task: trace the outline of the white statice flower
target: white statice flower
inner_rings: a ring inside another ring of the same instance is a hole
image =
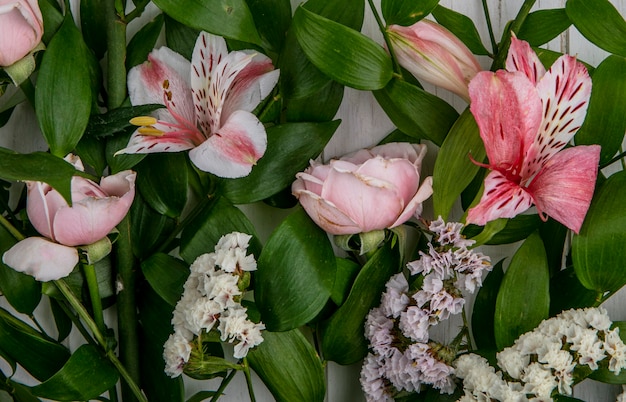
[[[249,245],[249,242],[252,237],[251,235],[239,232],[232,232],[221,237],[215,247],[216,252],[226,249],[232,249],[236,248],[247,249]]]
[[[208,332],[212,329],[220,316],[224,311],[221,305],[214,300],[203,297],[204,298],[197,298],[193,303],[189,304],[184,311],[185,323],[185,328],[192,332],[194,335],[198,335],[205,331]]]
[[[443,393],[452,394],[455,387],[453,381],[454,368],[437,358],[435,353],[428,344],[418,343],[414,343],[407,348],[407,352],[415,366],[421,371],[420,380],[425,383],[430,384],[436,389],[438,389]]]
[[[619,336],[619,328],[615,328],[615,329],[605,332],[604,347],[605,351],[610,357],[608,365],[609,370],[615,374],[619,374],[621,370],[626,368],[626,346]]]
[[[603,342],[598,337],[598,333],[595,329],[576,327],[576,330],[569,336],[567,336],[567,342],[571,344],[570,349],[577,352],[579,356],[578,361],[579,365],[587,365],[591,370],[598,370],[598,363],[602,360],[606,358]]]
[[[393,398],[389,393],[388,387],[383,378],[383,372],[380,361],[381,357],[370,353],[366,356],[360,374],[360,382],[366,398],[366,402],[393,402]]]
[[[373,308],[368,314],[365,323],[365,336],[374,352],[379,355],[384,356],[390,356],[392,345],[394,338],[392,334],[392,330],[394,326],[394,322],[384,314],[381,308]]]
[[[626,387],[623,387],[623,392],[617,396],[616,401],[617,402],[626,402]]]
[[[521,353],[517,348],[505,348],[505,349],[496,354],[498,366],[508,373],[512,378],[516,379],[520,378],[525,367],[529,366],[530,360],[530,354]]]
[[[403,273],[399,273],[392,276],[388,281],[386,285],[386,289],[381,298],[381,308],[384,312],[384,314],[390,317],[397,318],[400,314],[407,306],[410,300],[407,294],[409,287],[407,280]]]
[[[235,334],[232,339],[237,342],[234,348],[233,356],[236,358],[242,358],[246,356],[249,350],[263,342],[262,331],[266,326],[262,323],[254,323],[249,320],[249,324],[241,329],[239,333]]]
[[[532,394],[540,398],[549,398],[553,390],[557,387],[558,383],[551,370],[541,363],[536,362],[530,364],[524,371],[520,379],[524,384],[524,391],[528,394]]]
[[[165,362],[165,373],[172,378],[177,377],[182,374],[184,365],[188,362],[191,352],[191,346],[188,340],[183,337],[179,332],[172,333],[164,345],[164,351],[163,355]]]
[[[253,236],[237,232],[234,232],[229,234],[222,236],[215,247],[216,263],[223,271],[231,273],[237,270],[244,271],[253,271],[257,269],[256,261],[253,255],[247,255],[247,250],[249,241]]]
[[[241,296],[242,293],[238,286],[239,277],[222,271],[219,271],[211,277],[211,280],[206,282],[205,289],[206,297],[218,303],[224,310],[231,307],[235,308],[240,305],[235,299],[235,297]]]

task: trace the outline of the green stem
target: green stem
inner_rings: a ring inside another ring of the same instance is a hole
[[[126,23],[129,23],[136,18],[138,18],[142,14],[146,7],[150,2],[150,0],[143,0],[140,2],[138,1],[135,5],[135,9],[126,15],[125,19],[124,19]]]
[[[626,152],[622,152],[616,156],[609,161],[601,165],[600,164],[600,169],[603,169],[620,160],[626,157]],[[624,163],[623,161],[622,164]]]
[[[25,237],[9,222],[4,216],[0,214],[0,225],[6,229],[17,241],[22,241]]]
[[[244,369],[243,370],[245,375],[247,387],[251,402],[256,402],[256,399],[254,393],[251,375],[250,368],[248,361],[246,357],[244,357],[243,360],[243,365]]]
[[[374,5],[373,0],[368,0],[368,3],[377,23],[378,26],[382,34],[392,60],[393,69],[395,73],[401,75],[401,69],[399,64],[396,59],[392,44],[389,38],[388,33],[384,24]]]
[[[59,301],[58,303],[60,307],[70,319],[76,327],[86,341],[93,346],[97,346],[98,344],[89,333],[83,324],[80,320],[80,318],[75,315],[70,309],[67,305],[67,302]]]
[[[482,6],[486,21],[488,31],[492,47],[492,53],[496,55],[498,51],[498,47],[497,42],[496,42],[489,10],[487,0],[482,0]]]
[[[57,287],[71,306],[72,306],[78,315],[84,322],[92,333],[95,339],[106,352],[106,356],[109,360],[116,368],[129,387],[132,391],[134,396],[141,402],[148,402],[146,398],[137,385],[124,366],[117,357],[112,349],[108,348],[106,339],[99,329],[97,325],[85,308],[71,290],[62,278],[54,281]]]
[[[124,364],[134,381],[139,382],[140,374],[137,317],[135,291],[136,273],[135,268],[135,260],[132,252],[130,236],[130,217],[128,213],[117,227],[119,231],[119,235],[116,245],[116,264],[118,271],[118,279],[121,285],[121,289],[117,296],[118,318],[119,344],[120,359]],[[122,387],[122,400],[127,401],[133,401],[132,396],[126,387]]]
[[[105,13],[107,20],[106,28],[107,44],[107,71],[108,109],[114,109],[120,106],[126,98],[126,68],[125,64],[126,54],[126,23],[122,21],[118,13],[116,3],[112,0],[105,0]]]
[[[106,326],[104,320],[102,304],[100,296],[96,272],[93,264],[81,264],[83,269],[86,280],[92,306],[94,320],[99,329],[102,333],[106,333]]]
[[[531,9],[537,0],[525,0],[520,9],[516,17],[504,33],[497,53],[492,66],[492,70],[496,70],[504,67],[508,51],[511,41],[511,33],[517,33],[523,24]]]
[[[226,388],[231,381],[234,377],[237,372],[237,370],[231,370],[231,371],[228,375],[228,376],[223,379],[219,387],[215,392],[215,393],[211,399],[210,402],[216,402],[223,393]]]

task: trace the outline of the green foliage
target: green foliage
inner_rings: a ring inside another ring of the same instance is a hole
[[[566,4],[566,9],[567,15],[577,29],[590,41],[602,49],[615,54],[626,56],[626,22],[609,0],[568,0]]]
[[[477,29],[472,20],[466,16],[445,7],[438,5],[432,12],[433,17],[437,20],[437,22],[449,30],[463,42],[474,54],[481,55],[488,55],[489,51],[484,47]]]
[[[438,5],[439,0],[414,1],[412,0],[381,0],[381,9],[387,25],[396,24],[406,26],[412,25],[413,24],[427,16]]]

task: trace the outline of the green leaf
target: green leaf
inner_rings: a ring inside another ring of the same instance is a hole
[[[14,317],[7,311],[0,308],[0,350],[10,358],[20,364],[23,368],[40,381],[44,381],[49,378],[60,369],[70,357],[70,353],[64,346],[45,337],[40,333],[18,319]]]
[[[0,292],[17,312],[30,315],[38,305],[41,298],[41,283],[35,280],[33,277],[17,271],[7,266],[3,263],[0,263]],[[0,226],[0,256],[17,242],[10,233],[2,226]]]
[[[47,153],[39,152],[28,154],[19,154],[5,148],[0,148],[0,178],[13,181],[23,181],[28,180],[45,182],[49,184],[63,196],[68,203],[71,203],[71,177],[78,173],[73,166],[62,159],[54,156]]]
[[[476,296],[473,307],[471,327],[474,340],[478,349],[492,350],[496,350],[496,343],[494,331],[494,321],[496,306],[496,300],[503,278],[504,274],[502,266],[504,260],[500,260],[493,268],[486,277]]]
[[[470,156],[476,161],[481,162],[485,159],[486,154],[483,142],[479,134],[478,126],[468,108],[461,115],[451,129],[442,145],[435,163],[433,177],[433,200],[435,211],[434,216],[442,216],[445,220],[451,210],[453,205],[461,193],[470,183],[479,170],[478,166],[471,161]]]
[[[236,231],[253,235],[250,244],[249,251],[258,256],[261,249],[261,245],[258,239],[255,228],[243,212],[231,204],[227,199],[221,197],[212,204],[203,209],[198,215],[190,224],[186,226],[181,235],[181,239],[180,254],[189,265],[200,255],[214,251],[215,246],[219,240],[221,236]]]
[[[275,126],[267,129],[268,145],[265,155],[261,158],[248,176],[239,179],[223,181],[222,189],[223,195],[235,204],[242,204],[255,202],[270,197],[289,185],[295,180],[295,175],[309,166],[310,160],[316,158],[322,151],[339,125],[340,121],[336,120],[328,123],[294,123]]]
[[[611,53],[618,54],[622,56],[626,56],[626,22],[617,9],[607,0],[568,0],[566,4],[566,11],[569,18],[584,37],[599,47]]]
[[[102,59],[107,49],[107,33],[106,2],[87,0],[80,0],[80,18],[81,30],[86,44],[95,54],[98,60]]]
[[[118,380],[118,373],[112,364],[92,345],[82,345],[73,353],[61,370],[43,383],[31,388],[32,393],[38,396],[61,401],[87,400],[95,398],[115,385]]]
[[[626,129],[626,110],[624,106],[626,101],[626,58],[612,55],[606,58],[595,70],[592,77],[593,89],[585,121],[575,137],[576,145],[591,144],[601,144],[600,165],[609,161],[619,151]]]
[[[324,370],[319,357],[312,346],[298,329],[294,329],[287,332],[275,332],[263,331],[264,342],[250,350],[247,357],[251,367],[259,376],[275,398],[277,402],[304,401],[311,402],[323,402],[325,395],[325,381]]]
[[[439,5],[432,11],[433,18],[434,16],[437,22],[449,30],[467,46],[472,53],[479,55],[489,55],[489,51],[484,47],[477,29],[472,20],[468,17],[462,14]]]
[[[271,331],[286,331],[301,326],[313,319],[324,307],[330,296],[335,278],[336,266],[334,253],[326,233],[311,220],[303,209],[297,209],[284,220],[274,231],[268,240],[258,260],[258,269],[255,276],[255,299],[266,327]]]
[[[504,228],[497,233],[488,241],[484,244],[492,245],[509,244],[525,239],[541,226],[541,218],[536,214],[530,215],[519,215],[511,219],[508,219]],[[476,225],[468,225],[463,229],[463,233],[466,237],[471,238],[479,234],[483,228]]]
[[[538,10],[529,14],[524,21],[517,35],[518,38],[529,42],[531,46],[540,46],[552,40],[569,28],[572,23],[569,18],[565,9],[550,9]]]
[[[364,336],[364,320],[371,309],[379,304],[381,295],[389,278],[398,271],[400,264],[399,252],[391,247],[390,242],[388,242],[374,254],[363,267],[359,273],[346,300],[332,316],[320,324],[320,328],[322,340],[322,348],[325,359],[334,361],[340,364],[352,364],[365,357],[367,350],[367,341]]]
[[[596,301],[600,299],[602,295],[586,288],[581,284],[577,277],[573,267],[569,267],[556,273],[550,280],[550,315],[553,316],[565,310],[576,308],[583,308],[595,306]]]
[[[154,291],[170,305],[174,307],[180,299],[183,292],[183,286],[189,275],[189,267],[179,259],[163,253],[156,253],[151,256],[141,264],[142,273]]]
[[[626,171],[620,171],[607,179],[594,196],[579,234],[572,237],[572,255],[574,268],[579,279],[586,288],[599,292],[616,291],[626,284],[626,272],[623,268],[623,263],[626,259],[626,230],[626,190]]]
[[[381,10],[387,25],[396,24],[404,26],[408,26],[413,24],[427,16],[438,4],[440,0],[425,0],[421,1],[409,0],[381,0]]]
[[[171,49],[180,54],[187,59],[190,60],[192,56],[195,43],[201,31],[187,26],[173,19],[165,14],[166,45]]]
[[[292,25],[300,46],[311,62],[325,74],[340,83],[360,90],[374,90],[383,88],[392,77],[392,67],[391,60],[382,47],[372,40],[358,32],[343,25],[309,11],[300,6],[296,11]]]
[[[159,13],[155,18],[144,25],[132,38],[128,44],[127,48],[126,67],[127,70],[146,61],[149,54],[154,48],[164,26],[164,15]]]
[[[539,232],[546,250],[547,259],[551,277],[563,268],[563,255],[565,248],[566,242],[569,237],[569,229],[550,217],[547,221],[542,223],[539,227]]]
[[[288,0],[249,0],[247,2],[262,40],[265,47],[272,51],[277,53],[281,50],[286,37],[286,33],[291,23],[291,2]]]
[[[598,381],[609,384],[626,384],[626,370],[622,369],[618,375],[616,375],[612,372],[608,370],[608,363],[606,358],[605,360],[601,361],[599,365],[600,367],[589,375],[589,378]],[[619,334],[622,341],[626,343],[626,321],[614,321],[612,328],[619,327]]]
[[[159,153],[155,154],[149,154],[145,159],[135,166],[137,174],[137,188],[147,203],[157,212],[171,218],[176,218],[180,216],[187,202],[188,175],[187,162],[187,157],[185,153]]]
[[[331,295],[331,299],[336,305],[341,306],[348,296],[354,282],[361,269],[361,266],[355,262],[344,258],[336,258],[337,269],[333,289]]]
[[[73,324],[71,320],[59,304],[62,303],[58,301],[54,298],[51,297],[49,298],[51,310],[57,330],[58,334],[57,339],[60,342],[67,338],[70,334]]]
[[[326,122],[332,120],[336,114],[343,99],[344,90],[344,86],[332,80],[328,80],[326,85],[318,91],[307,97],[296,99],[291,99],[286,101],[286,121],[291,122],[305,121],[312,122]]]
[[[82,136],[88,122],[92,103],[92,97],[90,71],[91,55],[70,15],[66,19],[51,41],[43,56],[39,72],[35,94],[35,106],[40,127],[53,155],[63,157],[72,151]]]
[[[525,241],[512,258],[511,262],[504,276],[496,301],[494,330],[496,343],[499,351],[509,346],[522,334],[534,328],[544,319],[548,317],[550,300],[549,289],[549,271],[544,246],[539,236],[536,232]]]
[[[105,149],[106,143],[93,137],[83,136],[75,148],[74,153],[79,156],[84,164],[92,167],[96,175],[102,176],[107,166],[106,161]]]
[[[48,44],[54,35],[63,23],[64,18],[59,6],[58,2],[55,0],[42,0],[38,3],[43,17],[44,30],[42,40],[46,44]]]
[[[118,151],[126,147],[133,132],[134,132],[134,128],[127,128],[122,135],[118,135],[107,139],[105,150],[106,161],[109,166],[111,175],[121,171],[133,168],[138,163],[145,158],[148,154],[125,154],[113,155]]]
[[[394,78],[382,89],[374,92],[376,99],[393,123],[404,133],[418,139],[427,139],[440,146],[443,142],[447,134],[459,116],[455,109],[442,99],[423,90],[405,81]]]
[[[174,219],[158,213],[145,202],[140,194],[136,194],[135,198],[130,210],[131,228],[131,245],[135,256],[141,259],[145,258],[151,254],[154,250],[169,234],[174,229],[175,223]]]
[[[186,402],[201,402],[207,400],[215,395],[216,391],[199,391],[187,400]]]
[[[158,104],[149,104],[143,105],[125,107],[121,107],[102,114],[95,114],[91,116],[85,132],[85,136],[100,138],[112,136],[134,126],[129,121],[133,118],[138,116],[147,115],[156,110],[165,106]]]
[[[261,45],[261,40],[257,32],[252,15],[245,0],[156,0],[155,3],[159,9],[178,21],[193,28],[206,31],[224,37],[254,44]]]

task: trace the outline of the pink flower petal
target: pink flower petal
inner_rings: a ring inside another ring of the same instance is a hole
[[[40,182],[33,182],[26,182],[28,190],[27,193],[27,212],[30,222],[40,234],[51,239],[55,240],[52,226],[55,214],[57,210],[68,205],[64,198],[48,184]]]
[[[109,196],[114,196],[121,197],[134,190],[135,181],[136,177],[136,173],[130,170],[124,170],[113,175],[107,176],[102,178],[100,184],[101,189]]]
[[[29,237],[17,243],[3,255],[3,262],[17,271],[25,273],[32,276],[39,281],[47,281],[59,279],[65,277],[71,273],[73,269],[79,261],[77,249],[55,243],[39,237]]]
[[[223,111],[224,115],[228,116],[236,110],[243,110],[251,112],[258,106],[258,104],[268,96],[278,82],[280,71],[274,69],[271,59],[263,54],[258,53],[253,56],[251,61],[244,69],[240,71],[228,92]]]
[[[476,120],[485,146],[490,166],[515,171],[521,166],[524,155],[535,137],[541,121],[541,102],[535,88],[529,80],[521,73],[511,73],[500,69],[497,73],[487,72],[480,72],[470,83],[469,89],[471,100],[470,109]]]
[[[529,192],[533,195],[537,207],[539,211],[553,218],[575,232],[578,233],[583,222],[591,201],[594,191],[601,147],[597,145],[577,146],[560,151],[550,159],[528,187]]]
[[[331,203],[323,199],[316,194],[305,190],[301,182],[295,181],[292,187],[293,194],[298,198],[300,203],[314,222],[328,233],[336,235],[351,234],[359,233],[363,231],[359,225],[355,223],[352,219],[338,209]]]
[[[131,137],[126,147],[116,152],[115,155],[124,154],[142,154],[166,152],[178,152],[192,149],[195,145],[193,141],[185,136],[168,134],[164,134],[160,136],[150,135],[143,135],[138,132],[140,131],[135,131]]]
[[[570,141],[584,121],[591,92],[592,82],[585,67],[573,57],[566,55],[559,58],[537,84],[537,90],[542,101],[543,109],[543,120],[539,131],[533,141],[533,147],[527,156],[523,172],[523,178],[529,178],[539,171],[545,162],[564,147]]]
[[[397,195],[403,202],[403,207],[407,204],[416,193],[419,186],[419,173],[415,166],[407,159],[393,158],[395,159],[385,159],[381,156],[377,156],[365,162],[356,170],[356,174],[365,177],[375,177],[388,182],[392,185]]]
[[[468,210],[467,223],[477,224],[483,226],[488,222],[500,218],[511,218],[528,209],[533,203],[533,199],[530,194],[517,184],[508,180],[503,174],[497,171],[491,171],[485,179],[484,187],[484,191],[479,204]]]
[[[21,59],[29,53],[41,40],[43,30],[42,17],[37,3],[33,1],[18,0],[10,2],[0,2],[0,25],[2,28],[2,35],[0,35],[0,66],[8,66],[13,64]]]
[[[546,71],[545,68],[534,51],[526,41],[520,40],[513,36],[511,39],[511,43],[506,61],[506,70],[510,72],[518,71],[524,73],[531,81],[535,85],[544,75]]]
[[[264,126],[253,114],[243,111],[235,111],[219,130],[201,145],[191,150],[189,154],[192,162],[201,170],[212,173],[220,177],[233,178],[247,176],[252,168],[265,152],[267,145],[267,138]]]
[[[418,218],[421,214],[423,207],[422,203],[431,196],[433,192],[432,185],[432,177],[428,176],[423,182],[419,188],[415,195],[407,204],[404,210],[398,218],[393,224],[388,227],[391,228],[398,226],[405,222],[414,216]]]

